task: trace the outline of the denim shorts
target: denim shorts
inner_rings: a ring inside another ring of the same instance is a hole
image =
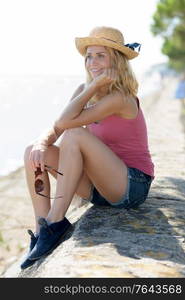
[[[88,200],[92,203],[96,205],[103,206],[111,206],[117,208],[124,208],[128,210],[132,208],[136,208],[140,205],[146,200],[153,179],[154,178],[149,175],[148,175],[141,171],[135,168],[129,168],[128,166],[128,175],[127,173],[128,181],[127,188],[125,193],[121,198],[120,200],[115,203],[111,202],[103,197],[93,185],[90,197]]]

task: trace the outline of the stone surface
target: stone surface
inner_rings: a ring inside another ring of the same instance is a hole
[[[185,143],[183,128],[180,121],[181,103],[173,98],[173,92],[176,81],[172,79],[165,79],[164,88],[159,97],[153,101],[145,113],[148,127],[150,148],[154,160],[156,177],[152,185],[151,191],[146,202],[138,209],[126,211],[114,208],[93,206],[89,203],[77,208],[73,207],[68,217],[74,226],[74,231],[51,255],[37,262],[31,267],[21,272],[19,266],[23,258],[23,256],[4,273],[4,277],[120,277],[124,278],[129,277],[185,277],[185,159],[184,149]]]

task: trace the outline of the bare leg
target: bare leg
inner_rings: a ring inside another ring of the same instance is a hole
[[[118,201],[122,197],[125,192],[127,184],[127,167],[110,149],[97,138],[83,128],[81,127],[65,130],[60,147],[58,163],[58,170],[64,174],[64,176],[57,175],[57,179],[56,196],[50,208],[50,202],[44,198],[39,197],[34,193],[33,186],[34,179],[33,175],[34,171],[27,171],[27,177],[33,202],[36,218],[41,212],[42,216],[48,221],[47,227],[44,223],[35,246],[32,249],[25,261],[21,264],[21,268],[27,268],[32,262],[49,253],[56,247],[62,234],[68,230],[71,226],[70,222],[66,219],[64,217],[75,193],[81,184],[82,180],[89,178],[85,183],[89,186],[91,181],[101,194],[107,199],[113,202]],[[43,175],[44,180],[47,185],[45,189],[45,193],[49,193],[50,186],[49,185],[48,175],[45,171]],[[49,236],[46,244],[44,237],[44,232],[48,232],[50,228],[53,234]],[[43,201],[39,204],[38,204],[39,200]]]
[[[84,171],[103,196],[113,202],[118,201],[125,191],[127,183],[127,168],[123,162],[105,145],[98,139],[82,127],[80,128],[74,128],[65,131],[60,147],[59,166],[59,171],[65,175],[61,177],[59,175],[57,179],[56,196],[57,197],[62,194],[63,198],[56,198],[53,203],[47,218],[50,222],[57,222],[64,218],[64,217],[79,183],[82,175]]]
[[[41,196],[37,195],[35,192],[34,184],[35,180],[34,172],[31,166],[29,159],[29,155],[32,148],[32,146],[30,146],[26,149],[24,158],[25,166],[26,178],[29,191],[32,201],[35,217],[36,232],[38,233],[39,231],[38,218],[41,217],[46,217],[51,207],[50,200]],[[44,171],[42,175],[38,176],[43,179],[44,185],[44,189],[43,193],[48,196],[50,196],[50,184],[48,175],[47,171]]]
[[[69,206],[76,191],[83,173],[83,158],[78,143],[74,143],[71,138],[66,137],[66,134],[69,135],[71,134],[67,132],[68,133],[64,133],[64,140],[61,144],[59,158],[59,168],[58,170],[64,174],[63,176],[57,175],[56,197],[63,194],[63,197],[55,199],[52,206],[47,218],[51,222],[55,222],[59,221],[64,218],[66,212]]]
[[[25,163],[25,168],[27,184],[30,194],[32,201],[35,217],[36,232],[38,233],[39,231],[38,218],[42,217],[46,218],[51,207],[50,200],[41,196],[40,196],[35,193],[34,184],[35,179],[34,174],[34,172],[29,161],[29,155],[32,148],[32,144],[26,148],[24,159]],[[91,187],[91,183],[89,179],[85,173],[83,173],[76,191],[76,194],[84,198],[88,199],[90,194]],[[48,148],[46,154],[46,159],[45,163],[51,166],[55,169],[57,170],[58,168],[59,153],[59,149],[58,147],[53,145]],[[50,185],[48,173],[46,170],[43,175],[39,176],[43,179],[44,184],[44,188],[45,188],[43,192],[44,194],[49,196],[50,194]],[[49,172],[56,180],[57,178],[56,172],[49,170]]]

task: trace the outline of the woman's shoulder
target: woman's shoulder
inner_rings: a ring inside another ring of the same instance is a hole
[[[135,118],[137,115],[139,110],[138,101],[136,96],[130,96],[132,95],[126,96],[127,95],[122,95],[123,104],[123,108],[117,115],[124,118],[131,119]]]

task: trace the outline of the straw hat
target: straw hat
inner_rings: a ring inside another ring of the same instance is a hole
[[[93,45],[98,45],[110,47],[120,51],[121,52],[129,59],[132,59],[138,56],[139,53],[133,49],[139,46],[140,47],[141,45],[137,43],[124,45],[124,38],[121,32],[118,30],[114,28],[108,27],[95,27],[90,33],[88,37],[84,37],[80,38],[79,37],[75,38],[75,43],[78,50],[83,56],[85,55],[87,47]]]

